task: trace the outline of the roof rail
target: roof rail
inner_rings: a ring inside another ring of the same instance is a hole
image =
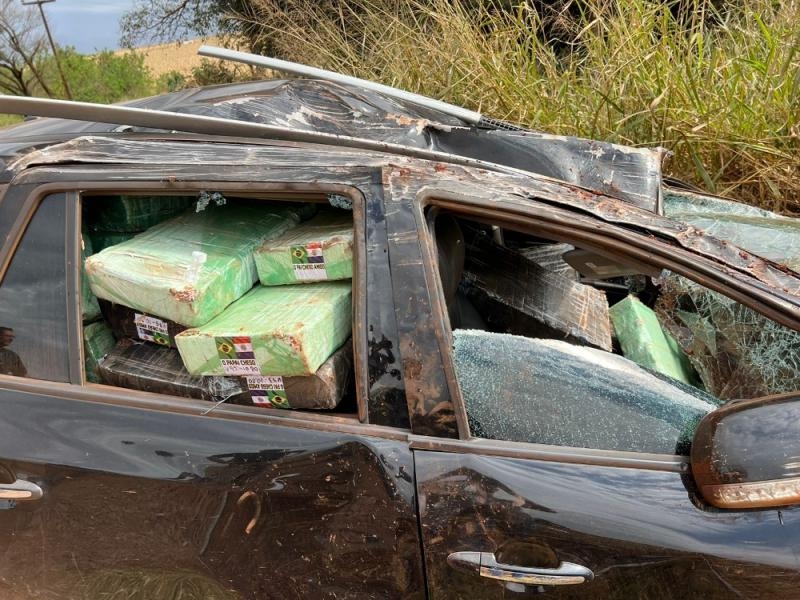
[[[385,153],[472,167],[551,180],[552,178],[508,166],[439,151],[422,149],[403,145],[321,132],[313,132],[217,117],[184,114],[167,111],[73,101],[0,95],[0,113],[67,119],[90,122],[97,122],[209,135],[310,143]]]
[[[456,117],[472,125],[487,129],[498,129],[516,131],[526,131],[526,129],[510,123],[486,117],[477,112],[425,96],[366,80],[289,61],[211,46],[203,45],[198,50],[199,55],[206,56],[269,68],[275,70],[357,87],[374,91],[396,99],[407,101]]]

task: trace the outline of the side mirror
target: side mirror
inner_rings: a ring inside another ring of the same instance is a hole
[[[729,509],[745,509],[786,506],[800,503],[800,396],[793,394],[734,402],[706,415],[697,428],[691,450],[691,462],[694,479],[704,500],[712,506]]]

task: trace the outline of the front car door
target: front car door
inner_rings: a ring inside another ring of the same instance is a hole
[[[371,273],[388,271],[385,252],[366,252],[365,239],[380,245],[381,234],[367,217],[367,205],[380,201],[380,187],[365,170],[328,177],[318,171],[305,183],[292,169],[275,172],[232,164],[218,167],[226,176],[209,182],[208,168],[161,166],[157,175],[150,166],[29,170],[18,176],[1,202],[4,276],[0,280],[0,326],[13,330],[14,337],[3,342],[25,368],[0,374],[0,518],[0,596],[14,600],[33,598],[322,598],[420,598],[425,595],[416,512],[412,456],[404,427],[367,424],[367,393],[357,385],[358,407],[330,414],[222,405],[161,394],[88,383],[84,370],[80,308],[80,207],[86,194],[197,194],[210,189],[232,194],[325,198],[328,192],[349,197],[353,204],[357,274],[353,280],[356,381],[367,382],[367,286],[375,286]],[[370,318],[374,335],[391,334],[391,320]],[[368,404],[378,414],[389,415],[380,398]],[[215,160],[224,162],[224,150],[214,147]],[[6,351],[3,365],[13,363]]]
[[[796,509],[718,510],[708,506],[692,487],[687,444],[698,419],[727,398],[748,397],[742,357],[760,341],[765,348],[780,338],[782,351],[776,386],[761,378],[749,389],[757,395],[797,390],[799,376],[789,353],[798,351],[798,308],[778,312],[780,324],[725,298],[724,292],[742,299],[747,286],[726,283],[711,261],[677,247],[655,248],[651,237],[556,207],[564,199],[580,204],[576,191],[543,183],[540,202],[482,187],[433,190],[391,198],[405,219],[397,219],[389,247],[396,276],[424,283],[403,298],[396,294],[401,346],[406,338],[405,375],[415,436],[413,444],[428,588],[431,598],[498,598],[542,592],[565,598],[797,598],[800,515]],[[659,310],[667,306],[666,289],[677,282],[715,303],[715,322],[695,304],[678,304],[676,340],[694,343],[693,374],[704,373],[706,392],[643,368],[618,355],[617,332],[604,351],[590,298],[614,303],[633,293]],[[568,252],[584,270],[594,269],[594,278],[577,274],[561,257]],[[528,252],[524,270],[517,261],[505,279],[504,259]],[[535,314],[537,301],[546,309],[535,324],[524,314]],[[423,329],[429,332],[428,346],[413,345]],[[733,349],[733,337],[743,329],[745,341]],[[408,242],[414,229],[422,241],[417,247]],[[466,257],[456,258],[458,244],[466,245]],[[541,265],[554,265],[558,283]],[[452,286],[454,264],[464,270]],[[496,254],[470,255],[491,246]],[[796,278],[785,284],[797,293]],[[536,277],[536,285],[528,288],[527,277]],[[617,208],[608,203],[607,219]],[[525,583],[533,572],[537,583]],[[767,300],[759,308],[770,311]]]

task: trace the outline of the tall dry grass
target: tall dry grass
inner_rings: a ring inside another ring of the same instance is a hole
[[[254,0],[255,14],[270,37],[270,43],[287,58],[408,89],[551,133],[597,138],[625,144],[666,147],[674,153],[665,170],[715,192],[783,212],[800,212],[800,56],[800,7],[797,0],[754,0],[725,3],[728,11],[720,14],[708,0],[683,0],[683,11],[671,10],[668,3],[645,0],[587,0],[560,13],[539,15],[531,2],[521,1],[513,11],[501,11],[489,0],[356,0],[344,4],[306,0]]]

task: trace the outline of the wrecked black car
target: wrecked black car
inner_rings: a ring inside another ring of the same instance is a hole
[[[3,97],[0,110],[47,116],[1,132],[0,151],[0,595],[4,598],[504,598],[547,593],[558,598],[789,598],[797,596],[800,483],[796,457],[800,451],[800,287],[797,221],[667,184],[660,177],[661,152],[521,131],[481,128],[420,106],[328,82],[294,80],[250,83],[181,92],[111,107]]]

